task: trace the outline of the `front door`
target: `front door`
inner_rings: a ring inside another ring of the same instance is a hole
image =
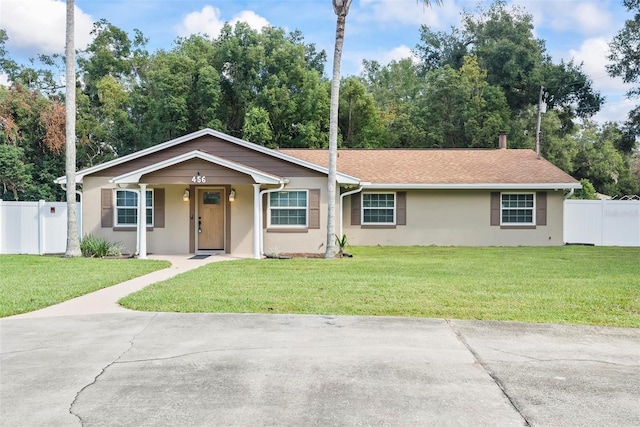
[[[197,234],[198,250],[224,250],[224,190],[220,189],[203,189],[198,192],[198,227]]]

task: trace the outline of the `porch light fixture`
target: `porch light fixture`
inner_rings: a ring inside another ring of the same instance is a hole
[[[236,192],[235,189],[232,188],[230,191],[228,199],[230,203],[231,202],[235,201]]]
[[[185,190],[182,197],[183,201],[188,202],[190,198],[190,193],[189,189],[185,189]]]

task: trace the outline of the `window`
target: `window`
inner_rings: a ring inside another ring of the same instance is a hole
[[[362,224],[375,225],[379,224],[390,225],[395,224],[395,193],[364,193],[362,196]]]
[[[535,210],[534,193],[520,193],[516,194],[508,193],[503,193],[501,196],[501,224],[506,225],[535,225],[535,219],[534,214]]]
[[[138,219],[138,192],[131,190],[116,190],[116,197],[115,212],[116,226],[136,226]],[[153,226],[153,190],[146,190],[146,222],[147,226]]]
[[[208,191],[203,193],[203,204],[207,205],[208,204],[219,205],[221,201],[221,193],[220,191],[216,191],[208,192]]]
[[[305,189],[301,191],[286,191],[269,193],[269,222],[270,226],[281,227],[307,227],[308,209],[308,193]]]

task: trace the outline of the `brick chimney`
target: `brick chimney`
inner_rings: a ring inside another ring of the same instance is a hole
[[[499,136],[499,141],[498,139],[499,145],[499,149],[507,149],[507,135],[505,131],[500,131]]]

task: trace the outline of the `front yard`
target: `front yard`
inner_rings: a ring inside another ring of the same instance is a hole
[[[587,324],[632,327],[640,327],[640,248],[586,247],[569,246],[541,248],[524,247],[512,248],[410,247],[361,247],[349,248],[355,257],[336,260],[313,259],[269,260],[245,260],[210,264],[149,287],[122,300],[124,306],[135,310],[183,312],[284,313],[401,316]]]
[[[8,316],[36,310],[128,280],[169,266],[169,262],[151,260],[78,258],[68,259],[56,256],[20,255],[0,255],[0,317]]]

